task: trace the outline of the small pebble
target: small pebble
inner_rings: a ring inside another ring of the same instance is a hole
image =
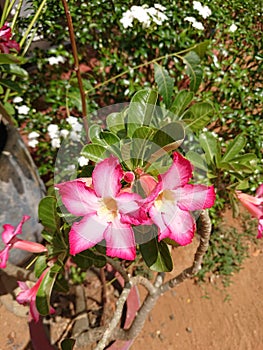
[[[169,317],[170,320],[174,320],[174,318],[175,318],[173,314],[170,314]]]
[[[190,327],[186,327],[186,330],[188,333],[192,333],[192,328]]]

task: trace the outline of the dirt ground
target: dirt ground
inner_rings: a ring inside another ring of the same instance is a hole
[[[263,349],[263,336],[262,332],[263,312],[263,281],[262,277],[263,255],[263,240],[259,240],[258,245],[251,245],[249,258],[245,260],[242,270],[233,276],[232,283],[227,289],[223,290],[219,281],[215,279],[212,283],[198,285],[192,280],[186,281],[174,290],[162,296],[153,310],[150,314],[141,334],[137,338],[129,350],[158,350],[162,348],[169,350],[179,349],[184,350],[259,350]],[[16,316],[2,304],[0,308],[0,350],[31,350],[27,318]],[[195,248],[195,244],[176,250],[175,263],[175,270],[167,277],[172,277],[190,264]]]

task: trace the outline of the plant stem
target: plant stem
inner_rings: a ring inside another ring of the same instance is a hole
[[[71,14],[67,3],[67,0],[62,0],[63,5],[67,20],[68,27],[72,49],[74,61],[74,69],[76,73],[78,82],[81,99],[82,107],[82,115],[84,127],[86,135],[87,142],[89,141],[88,134],[88,126],[87,117],[86,98],[82,80],[80,71],[79,66],[78,54],[75,37]]]
[[[184,59],[181,55],[190,51],[194,49],[199,45],[197,44],[191,47],[192,48],[185,49],[177,53],[173,53],[164,55],[147,62],[137,65],[124,71],[109,79],[104,81],[104,82],[98,84],[94,87],[84,92],[87,95],[91,92],[98,89],[99,88],[106,85],[111,82],[130,72],[130,70],[136,70],[144,67],[157,62],[166,58],[172,57],[176,57],[180,59],[180,60],[184,60]]]

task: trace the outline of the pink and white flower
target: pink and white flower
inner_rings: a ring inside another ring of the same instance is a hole
[[[152,221],[159,229],[158,237],[159,241],[165,238],[169,238],[175,241],[181,245],[186,245],[191,243],[196,227],[195,220],[190,212],[212,207],[215,200],[215,194],[213,186],[195,185],[188,183],[192,176],[192,166],[190,162],[179,153],[175,152],[173,156],[173,163],[169,169],[163,174],[159,175],[157,184],[151,178],[144,177],[142,180],[148,184],[143,184],[143,188],[147,188],[147,192],[150,193],[145,203],[148,208],[149,215]]]
[[[261,184],[256,191],[256,195],[254,196],[247,194],[243,193],[240,191],[236,191],[237,198],[239,199],[242,204],[250,213],[250,214],[258,220],[258,233],[257,238],[262,238],[263,234],[263,184]]]
[[[29,221],[30,216],[24,215],[20,223],[18,224],[17,228],[9,224],[7,224],[3,225],[4,230],[2,233],[2,240],[5,244],[5,248],[4,249],[0,251],[0,268],[5,268],[7,260],[8,260],[9,254],[10,249],[15,248],[16,248],[28,251],[34,253],[39,253],[47,251],[47,249],[41,244],[34,242],[23,240],[20,239],[16,237],[17,235],[22,233],[22,226],[28,219]]]
[[[112,156],[97,164],[92,174],[92,184],[88,178],[81,178],[56,185],[59,190],[62,200],[68,211],[74,215],[83,217],[80,221],[74,222],[69,233],[70,253],[74,255],[84,250],[91,248],[103,240],[106,240],[106,255],[116,257],[134,261],[136,254],[134,234],[131,224],[137,225],[142,223],[143,219],[140,213],[140,207],[139,202],[141,198],[138,194],[127,191],[123,191],[121,181],[123,179],[124,173],[117,158]]]
[[[39,288],[43,279],[46,275],[47,273],[50,269],[50,267],[46,268],[48,269],[45,269],[33,287],[29,288],[27,284],[25,282],[19,281],[18,282],[19,286],[22,290],[18,295],[16,298],[17,302],[24,305],[29,304],[29,308],[30,314],[29,313],[30,320],[32,319],[36,322],[38,322],[40,314],[39,313],[36,306],[36,296]],[[55,310],[51,307],[49,312],[51,314],[55,312]]]

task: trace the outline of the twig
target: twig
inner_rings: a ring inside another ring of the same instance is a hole
[[[106,259],[109,264],[121,275],[124,280],[124,282],[125,284],[130,282],[129,276],[128,275],[124,268],[121,266],[120,262],[111,258],[107,256],[106,255]]]
[[[139,310],[131,326],[128,330],[120,329],[116,330],[115,335],[116,339],[127,340],[134,339],[140,332],[143,327],[148,314],[152,310],[156,303],[160,295],[177,286],[185,280],[194,276],[198,271],[200,269],[203,257],[207,250],[209,244],[209,240],[211,232],[211,222],[207,211],[203,210],[200,214],[199,221],[200,219],[200,243],[197,249],[192,266],[183,270],[180,274],[166,282],[162,285],[163,274],[158,274],[155,283],[154,290],[148,294],[143,304]]]
[[[102,286],[101,298],[102,300],[102,313],[100,321],[100,325],[103,326],[105,323],[105,311],[107,303],[107,296],[106,281],[104,268],[100,268],[100,278]]]
[[[76,73],[78,82],[81,99],[82,107],[82,113],[83,123],[85,131],[87,142],[89,141],[88,134],[88,129],[87,113],[86,100],[84,88],[79,67],[78,53],[76,43],[73,26],[72,19],[69,8],[67,2],[67,0],[62,0],[63,5],[67,20],[70,38],[72,49],[74,61],[74,69]]]

